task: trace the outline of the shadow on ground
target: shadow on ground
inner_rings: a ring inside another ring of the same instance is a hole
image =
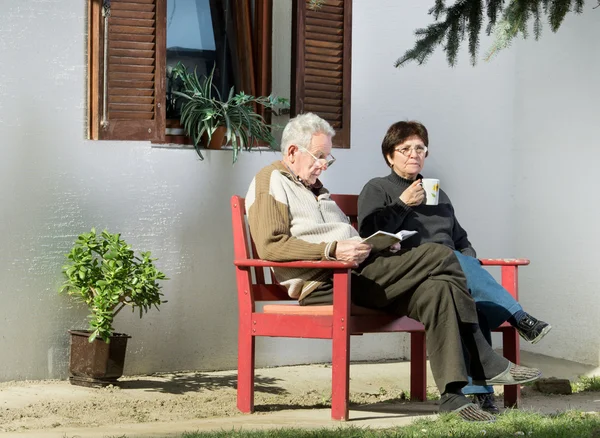
[[[184,373],[180,374],[155,375],[150,378],[141,378],[133,380],[122,381],[119,385],[121,389],[133,389],[170,394],[183,394],[191,392],[196,392],[200,390],[213,391],[225,388],[237,389],[237,374],[217,375],[206,373]],[[265,393],[277,395],[287,395],[289,392],[277,384],[282,380],[278,378],[255,376],[255,391]]]

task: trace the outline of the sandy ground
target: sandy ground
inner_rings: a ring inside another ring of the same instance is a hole
[[[179,422],[201,418],[239,416],[236,406],[236,371],[205,373],[181,373],[146,376],[122,377],[120,387],[88,388],[72,385],[65,381],[12,382],[0,383],[0,432],[12,432],[80,427],[100,427],[124,423]],[[327,365],[308,365],[304,366],[270,368],[257,370],[255,406],[259,416],[274,411],[322,408],[330,403],[330,384],[331,368]],[[353,364],[351,368],[351,400],[353,408],[366,409],[394,405],[396,410],[426,415],[437,411],[436,402],[412,403],[406,401],[404,391],[408,389],[408,362],[397,363]],[[567,396],[545,396],[530,388],[524,388],[523,408],[548,413],[573,409],[589,412],[600,412],[600,393],[586,393]],[[436,392],[432,385],[431,392]],[[431,375],[428,381],[433,382]]]

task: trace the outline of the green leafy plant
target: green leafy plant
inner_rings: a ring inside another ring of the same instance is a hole
[[[259,105],[272,110],[275,115],[285,108],[289,108],[289,100],[272,95],[257,97],[240,92],[236,94],[232,86],[227,98],[223,100],[218,90],[213,84],[214,67],[209,75],[199,78],[196,71],[189,73],[185,65],[180,62],[173,68],[171,73],[174,80],[180,79],[182,83],[181,90],[172,92],[183,100],[180,120],[186,133],[191,137],[195,148],[200,158],[203,159],[199,145],[204,134],[208,145],[218,127],[225,127],[227,143],[233,146],[233,163],[237,160],[239,152],[243,149],[249,150],[258,142],[267,143],[270,147],[275,148],[275,140],[271,131],[272,126],[266,123],[265,119],[255,111],[255,107]]]
[[[600,391],[600,376],[579,376],[579,380],[571,383],[572,390],[574,393],[590,391]]]
[[[89,316],[90,342],[99,337],[108,343],[114,329],[112,325],[114,317],[127,305],[133,309],[139,308],[140,317],[153,306],[158,309],[159,304],[166,302],[162,300],[161,286],[158,281],[167,279],[165,275],[155,267],[150,252],[141,252],[139,258],[127,243],[121,239],[120,234],[111,234],[105,230],[99,236],[93,227],[91,232],[80,234],[71,250],[66,256],[69,262],[63,266],[62,270],[66,280],[59,293],[65,293],[86,304],[91,312]]]

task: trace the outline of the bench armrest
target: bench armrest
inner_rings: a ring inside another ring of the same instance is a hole
[[[524,266],[530,264],[530,260],[522,258],[512,259],[506,259],[479,259],[482,265],[487,266]]]
[[[339,261],[303,261],[281,262],[276,262],[258,259],[234,259],[234,265],[238,267],[275,267],[298,268],[323,269],[352,269],[358,267],[358,264],[349,262]]]

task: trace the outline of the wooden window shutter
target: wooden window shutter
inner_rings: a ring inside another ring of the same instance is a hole
[[[88,96],[89,138],[97,140],[143,140],[160,141],[164,139],[165,127],[166,0],[89,0],[88,69]]]
[[[352,0],[324,0],[321,5],[311,8],[309,0],[295,0],[293,24],[292,88],[292,115],[309,112],[315,113],[327,120],[337,132],[333,140],[334,147],[350,148],[351,70],[351,36]]]

